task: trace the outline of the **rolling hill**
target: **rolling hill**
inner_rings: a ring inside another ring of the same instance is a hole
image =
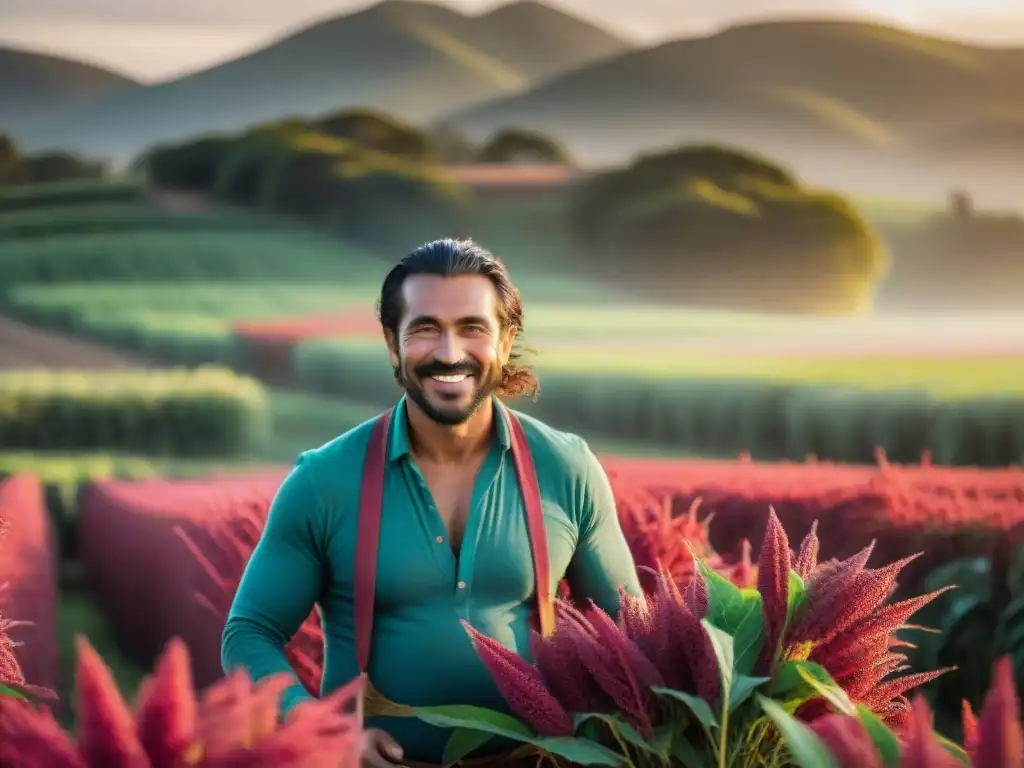
[[[24,142],[61,146],[124,157],[135,153],[153,142],[188,137],[201,132],[238,129],[253,123],[290,115],[315,115],[353,105],[383,109],[413,122],[423,122],[483,100],[524,91],[540,80],[627,50],[629,44],[598,28],[536,2],[519,2],[479,16],[467,16],[447,7],[408,0],[386,0],[374,7],[305,28],[271,45],[230,62],[168,83],[132,89],[37,125]]]
[[[970,46],[873,23],[810,20],[764,22],[733,27],[708,37],[683,39],[652,48],[635,50],[550,79],[525,93],[515,94],[456,111],[444,120],[472,136],[484,135],[499,126],[516,125],[557,134],[584,162],[618,161],[643,148],[661,144],[710,139],[741,144],[767,153],[816,175],[835,176],[837,159],[853,173],[865,172],[864,161],[882,157],[887,165],[920,135],[961,122],[965,115],[981,116],[1024,108],[1024,51]]]
[[[0,47],[0,133],[22,131],[24,127],[61,109],[87,103],[137,84],[126,77],[98,67],[60,57],[4,47]]]

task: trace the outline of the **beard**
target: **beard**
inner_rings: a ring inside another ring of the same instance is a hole
[[[468,359],[453,365],[430,361],[407,371],[400,356],[399,361],[393,370],[396,380],[405,391],[407,396],[434,422],[447,426],[455,426],[466,422],[499,387],[501,379],[501,369],[497,366],[486,369],[475,360]],[[423,382],[433,376],[453,376],[468,375],[474,386],[468,396],[460,395],[453,397],[429,394]]]

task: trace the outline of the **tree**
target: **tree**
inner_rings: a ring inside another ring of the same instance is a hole
[[[273,150],[268,149],[263,158],[263,202],[269,208],[317,222],[344,236],[372,247],[389,250],[407,249],[427,235],[433,237],[460,222],[467,200],[467,191],[447,178],[437,166],[402,159],[393,155],[366,149],[352,142],[311,131],[275,135]]]
[[[30,183],[45,183],[73,179],[99,179],[106,173],[106,168],[102,162],[86,160],[76,155],[60,151],[33,154],[24,159],[24,174]]]
[[[18,183],[23,180],[22,155],[13,138],[5,134],[0,134],[0,185]]]
[[[443,124],[433,131],[432,140],[436,148],[439,162],[445,165],[463,165],[473,163],[478,155],[479,150],[464,134],[451,124]]]
[[[213,190],[221,168],[232,149],[236,140],[229,136],[218,135],[205,137],[175,145],[161,145],[145,153],[134,165],[143,167],[151,184],[168,188],[208,193]]]
[[[498,132],[488,139],[478,156],[479,162],[486,163],[512,164],[517,163],[572,164],[573,160],[567,149],[555,139],[536,132],[515,128],[508,128]]]
[[[629,167],[600,174],[586,182],[573,203],[572,220],[576,236],[589,265],[659,296],[698,304],[756,310],[851,312],[861,310],[871,298],[873,287],[888,266],[883,244],[851,204],[835,195],[805,188],[785,169],[749,153],[707,145],[640,157]]]
[[[337,138],[349,141],[362,148],[379,152],[415,162],[436,162],[437,150],[428,134],[413,126],[377,110],[355,108],[343,110],[318,121],[309,126],[312,130]]]

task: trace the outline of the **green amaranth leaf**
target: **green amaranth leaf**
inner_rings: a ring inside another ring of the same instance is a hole
[[[446,765],[451,765],[461,760],[492,739],[493,735],[484,731],[474,730],[466,728],[455,728],[447,742],[442,757],[442,762]]]
[[[546,737],[538,735],[533,729],[510,715],[484,708],[466,705],[452,705],[450,706],[422,707],[413,708],[413,715],[435,727],[474,730],[535,746],[580,765],[624,766],[628,764],[627,759],[595,742],[571,737]]]
[[[935,731],[934,736],[940,745],[962,765],[970,768],[972,764],[969,756],[962,746],[957,744],[948,738]]]
[[[604,725],[625,741],[646,752],[653,754],[661,754],[658,748],[642,736],[634,727],[619,716],[599,713],[587,713],[573,716],[574,724],[574,730],[578,731],[587,720],[595,720]]]
[[[658,696],[670,698],[684,703],[707,729],[713,729],[718,727],[718,720],[707,702],[696,696],[676,690],[658,686],[653,686],[650,690]]]
[[[742,589],[711,568],[694,553],[694,560],[705,580],[708,591],[708,612],[704,618],[712,624],[727,633],[733,634],[751,611],[755,602],[759,612],[761,596],[756,589]]]
[[[515,717],[501,712],[471,705],[445,705],[430,707],[413,707],[413,715],[423,721],[440,728],[464,728],[488,733],[494,735],[525,742],[537,735],[533,729]]]
[[[822,680],[820,675],[802,667],[798,669],[798,673],[804,680],[820,697],[825,699],[839,713],[850,716],[856,716],[856,708],[845,691],[841,688],[829,677],[827,682]]]
[[[0,684],[0,695],[14,698],[28,702],[28,698],[23,694],[5,685]]]
[[[786,705],[802,703],[812,698],[816,698],[820,695],[815,687],[808,683],[809,677],[827,687],[836,685],[832,677],[826,669],[817,663],[805,660],[785,661],[777,667],[768,688],[767,693],[772,699]]]
[[[574,764],[602,766],[629,766],[628,757],[620,755],[605,747],[595,742],[567,737],[541,737],[530,742],[541,748],[554,755],[562,757]]]
[[[748,700],[753,693],[757,688],[765,683],[770,682],[771,678],[765,677],[753,677],[745,675],[737,675],[734,680],[730,693],[729,704],[729,712],[734,711]]]
[[[795,570],[791,570],[789,576],[789,586],[788,593],[786,626],[788,626],[794,617],[804,606],[809,598],[809,594],[805,583],[803,579]]]
[[[665,723],[655,728],[650,742],[656,754],[667,757],[670,753],[673,740],[675,733],[685,728],[687,720],[681,717],[678,722],[671,722]]]
[[[719,628],[731,633],[733,637],[734,651],[734,671],[737,676],[747,676],[752,674],[764,644],[764,628],[762,604],[762,596],[755,590],[741,590],[744,599],[745,613],[733,631],[723,627]]]
[[[784,743],[795,764],[801,768],[839,768],[836,760],[824,742],[809,728],[787,712],[775,702],[760,695],[758,699],[765,712],[775,724],[783,738]]]
[[[719,674],[722,688],[721,697],[723,702],[729,702],[734,679],[734,666],[735,662],[733,636],[713,625],[706,619],[702,619],[701,623],[710,640],[719,668]]]
[[[694,747],[686,738],[685,734],[681,732],[677,732],[671,746],[670,757],[682,764],[683,768],[708,768],[709,762],[703,758]]]
[[[866,729],[875,747],[882,759],[885,768],[900,768],[901,756],[901,747],[898,739],[891,729],[887,726],[865,705],[858,704],[856,714],[857,718]]]

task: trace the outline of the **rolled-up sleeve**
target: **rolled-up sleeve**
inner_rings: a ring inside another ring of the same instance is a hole
[[[222,638],[221,658],[225,674],[241,668],[255,681],[279,673],[290,674],[296,683],[282,695],[282,710],[287,711],[297,704],[311,698],[301,685],[286,657],[284,649],[313,608],[321,592],[326,572],[322,552],[322,517],[324,513],[317,499],[308,468],[300,461],[281,486],[272,503],[264,531],[247,564],[228,616]]]
[[[581,474],[581,491],[578,495],[579,540],[567,573],[569,584],[575,599],[592,599],[595,604],[611,615],[616,616],[620,606],[619,589],[623,587],[628,594],[642,595],[633,557],[626,540],[617,513],[614,495],[607,474],[590,448],[584,441]]]

